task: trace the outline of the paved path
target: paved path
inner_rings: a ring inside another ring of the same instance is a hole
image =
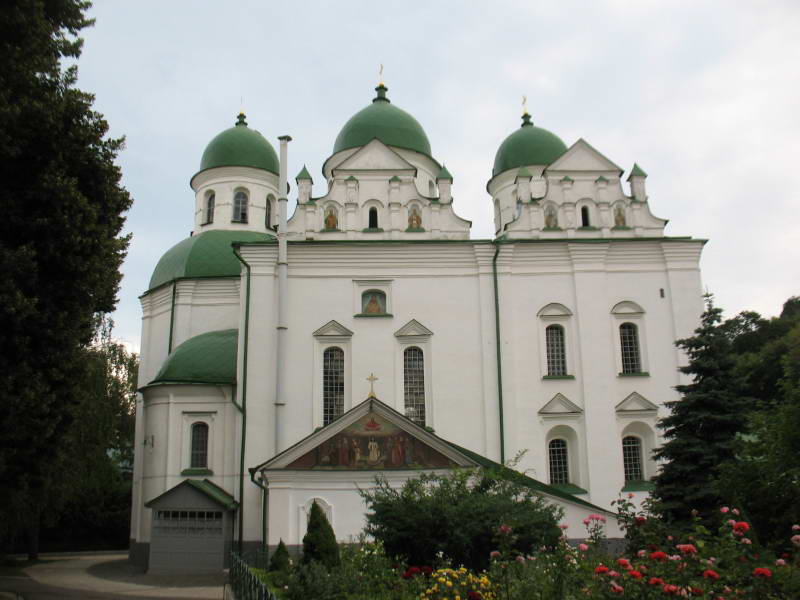
[[[223,596],[224,574],[202,575],[150,575],[139,572],[127,559],[127,554],[103,554],[55,555],[42,554],[40,560],[29,566],[24,566],[19,569],[0,571],[0,600],[16,599],[19,593],[24,600],[50,600],[76,598],[91,600],[151,600],[155,598],[168,599],[220,600]]]

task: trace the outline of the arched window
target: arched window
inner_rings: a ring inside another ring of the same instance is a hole
[[[195,422],[191,428],[191,443],[190,468],[207,468],[208,464],[208,437],[209,429],[207,424],[203,422]]]
[[[560,325],[551,325],[546,328],[545,332],[547,367],[547,376],[560,376],[567,375],[564,328]]]
[[[645,478],[643,476],[642,459],[642,444],[640,438],[632,436],[625,436],[622,441],[623,464],[625,481],[641,481]]]
[[[621,351],[622,373],[641,373],[641,364],[640,351],[637,326],[629,321],[620,325],[620,345]]]
[[[378,222],[378,213],[377,208],[373,207],[369,209],[368,216],[368,227],[371,229],[376,229],[379,227]]]
[[[246,192],[242,191],[238,191],[234,193],[233,213],[232,222],[247,223],[248,219],[248,196]]]
[[[268,230],[272,228],[272,209],[273,205],[272,200],[272,196],[268,196],[266,199],[265,214],[265,226]]]
[[[206,196],[205,217],[205,223],[208,224],[213,223],[214,219],[215,203],[215,192],[211,192]]]
[[[589,209],[586,205],[581,208],[581,219],[582,227],[590,227],[590,220]]]
[[[383,291],[377,290],[368,290],[362,293],[362,303],[361,314],[366,315],[373,315],[386,314],[386,295]]]
[[[425,426],[425,395],[424,372],[424,357],[423,352],[420,348],[414,346],[404,349],[404,400],[405,416],[421,426]]]
[[[548,451],[549,455],[550,481],[551,484],[569,484],[568,449],[566,440],[562,439],[553,439],[549,444]]]
[[[323,358],[323,425],[327,425],[343,414],[344,410],[344,351],[338,347],[329,347],[324,351]]]

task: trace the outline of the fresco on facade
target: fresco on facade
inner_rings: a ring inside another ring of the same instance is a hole
[[[288,465],[287,469],[357,469],[374,470],[397,469],[444,468],[456,467],[455,463],[435,450],[388,421],[373,413],[372,412]]]

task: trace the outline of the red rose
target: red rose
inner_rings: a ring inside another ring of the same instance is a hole
[[[627,570],[631,569],[632,567],[628,559],[624,558],[620,558],[617,560],[617,564],[623,568]]]
[[[749,524],[743,521],[739,521],[741,522],[735,522],[733,526],[734,531],[742,533],[742,534],[747,532],[750,528]]]
[[[650,585],[663,585],[664,583],[663,579],[656,577],[651,577],[648,581],[649,586]]]
[[[609,572],[609,568],[601,564],[602,565],[600,565],[594,569],[595,574],[603,574]]]
[[[708,579],[717,580],[720,578],[719,574],[715,572],[715,571],[711,569],[708,569],[703,572],[703,577]]]
[[[432,567],[428,566],[422,566],[421,569],[422,574],[426,575],[430,575],[433,571]]]
[[[650,559],[655,560],[659,560],[661,561],[666,560],[667,556],[665,552],[661,551],[655,551],[650,554]]]
[[[759,567],[754,569],[753,573],[753,577],[765,579],[772,577],[772,573],[770,569],[766,568]]]
[[[636,570],[629,570],[627,574],[632,577],[638,580],[642,578],[642,573]]]

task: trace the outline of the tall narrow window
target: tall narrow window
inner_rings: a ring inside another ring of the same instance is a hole
[[[589,209],[586,205],[581,208],[581,219],[582,227],[590,227],[590,220]]]
[[[420,425],[425,426],[425,395],[424,372],[424,358],[423,351],[417,347],[409,347],[404,350],[404,404],[406,417]]]
[[[238,191],[234,194],[233,215],[232,222],[247,223],[248,219],[248,195],[243,191]]]
[[[323,425],[327,425],[343,414],[344,410],[344,351],[338,347],[329,347],[324,351],[323,358]]]
[[[378,222],[378,213],[377,209],[373,207],[369,209],[368,216],[368,227],[371,229],[376,229],[379,227]]]
[[[644,479],[642,465],[642,452],[641,441],[638,437],[628,436],[622,439],[623,464],[625,481],[640,481]]]
[[[265,227],[269,230],[272,226],[272,200],[269,195],[266,200],[265,215]]]
[[[640,373],[641,369],[640,346],[639,348],[638,330],[636,325],[628,322],[620,325],[620,343],[621,351],[622,373]]]
[[[206,208],[205,223],[208,224],[213,223],[214,219],[215,205],[215,192],[211,192],[207,195],[206,202]]]
[[[567,375],[564,328],[560,325],[551,325],[546,328],[545,332],[547,367],[547,376],[560,376]]]
[[[565,484],[569,483],[568,452],[567,442],[562,439],[554,439],[549,444],[549,449],[550,484]]]
[[[208,464],[208,435],[209,431],[207,423],[197,422],[192,425],[191,430],[191,445],[190,468],[207,468]]]

